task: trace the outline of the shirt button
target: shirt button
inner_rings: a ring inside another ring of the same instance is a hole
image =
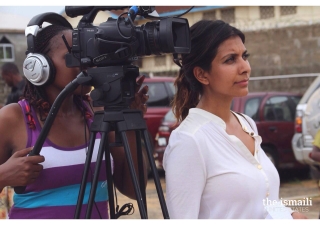
[[[267,192],[266,195],[267,198],[269,196],[269,192]]]
[[[262,169],[262,166],[260,164],[256,167],[260,170]]]
[[[252,131],[250,134],[253,138],[254,134]]]

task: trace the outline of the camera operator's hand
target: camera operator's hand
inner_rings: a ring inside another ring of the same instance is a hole
[[[27,156],[33,148],[31,147],[26,149],[15,152],[4,164],[0,165],[0,191],[6,186],[24,186],[35,181],[35,180],[39,175],[43,168],[43,166],[38,163],[44,162],[44,157],[39,155],[33,156]]]
[[[145,114],[147,110],[147,106],[146,103],[149,98],[149,95],[147,94],[148,90],[148,86],[144,86],[142,89],[141,87],[143,83],[143,82],[145,78],[146,77],[142,76],[140,77],[139,77],[136,83],[137,83],[135,97],[134,101],[131,103],[130,108],[133,109],[138,109],[140,110]],[[141,88],[141,90],[139,89]]]

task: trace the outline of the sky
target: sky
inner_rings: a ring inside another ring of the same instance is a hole
[[[1,1],[0,12],[16,14],[22,16],[26,17],[31,19],[34,16],[38,14],[48,12],[52,12],[61,13],[64,9],[66,3],[68,6],[77,5],[81,5],[78,0],[64,0],[66,1],[57,0],[52,3],[52,0],[50,3],[42,1],[36,0],[28,0],[28,6],[26,5],[26,1],[20,0],[15,0],[10,2]],[[196,5],[249,5],[315,5],[319,5],[320,1],[316,0],[306,0],[302,1],[294,0],[289,1],[287,0],[268,0],[268,3],[266,4],[266,1],[258,0],[254,1],[250,0],[234,1],[236,0],[224,0],[223,4],[219,1],[198,0]],[[173,0],[162,0],[160,4],[159,1],[134,0],[136,1],[128,0],[121,0],[121,5],[132,5],[133,2],[136,5],[152,5],[157,2],[158,3],[153,5],[189,5],[196,2],[190,2],[186,4],[180,0],[171,1]],[[92,5],[115,5],[109,0],[90,0],[89,2],[82,1],[80,2]]]
[[[34,16],[38,14],[48,12],[52,12],[59,13],[59,14],[63,11],[64,11],[65,6],[61,6],[63,5],[59,6],[0,6],[0,12],[20,15],[31,19]]]

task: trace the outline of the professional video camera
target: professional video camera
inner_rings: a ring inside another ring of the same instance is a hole
[[[163,53],[189,53],[190,49],[189,28],[188,20],[183,18],[172,18],[174,17],[163,18],[157,21],[148,22],[140,26],[136,26],[132,23],[137,15],[145,16],[154,11],[154,7],[131,7],[126,18],[122,17],[123,13],[117,19],[109,18],[106,22],[102,23],[98,26],[94,26],[92,23],[99,10],[114,10],[126,8],[126,7],[101,6],[89,7],[84,6],[78,7],[67,6],[65,9],[68,16],[73,17],[85,14],[79,23],[77,28],[73,33],[72,51],[66,56],[66,63],[68,67],[79,67],[80,65],[88,67],[114,65],[120,65],[135,60],[135,56],[156,55]]]
[[[149,22],[140,26],[135,26],[133,22],[137,15],[145,17],[157,18],[147,15],[154,11],[155,7],[147,6],[142,7],[132,6],[128,12],[124,12],[116,19],[110,18],[96,27],[92,24],[95,17],[100,10],[121,10],[130,7],[124,6],[65,6],[66,15],[73,17],[83,15],[77,27],[73,32],[72,37],[72,47],[67,55],[65,59],[67,67],[79,67],[85,69],[93,67],[100,67],[102,68],[89,69],[88,72],[95,76],[92,85],[96,88],[91,93],[91,97],[94,102],[94,106],[129,105],[134,96],[134,89],[135,79],[139,74],[138,68],[130,64],[140,56],[152,55],[159,55],[162,53],[172,53],[176,56],[181,53],[189,53],[191,44],[190,42],[189,25],[187,19],[174,17],[159,18],[155,21]],[[130,72],[131,76],[125,76]],[[121,80],[121,82],[115,82],[115,80]],[[128,17],[123,17],[126,13]],[[107,67],[107,69],[101,69]]]

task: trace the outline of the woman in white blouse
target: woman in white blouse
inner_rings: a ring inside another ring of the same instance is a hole
[[[191,53],[182,55],[182,67],[175,83],[177,90],[173,103],[173,110],[176,117],[181,123],[171,134],[167,148],[164,155],[164,167],[166,175],[166,200],[170,218],[247,219],[284,218],[306,218],[304,215],[278,204],[280,183],[278,173],[276,169],[260,147],[261,140],[254,122],[250,117],[229,111],[233,97],[240,97],[248,94],[248,85],[251,69],[248,59],[249,55],[244,45],[245,37],[243,33],[237,29],[222,21],[209,21],[203,20],[198,22],[191,27]]]

